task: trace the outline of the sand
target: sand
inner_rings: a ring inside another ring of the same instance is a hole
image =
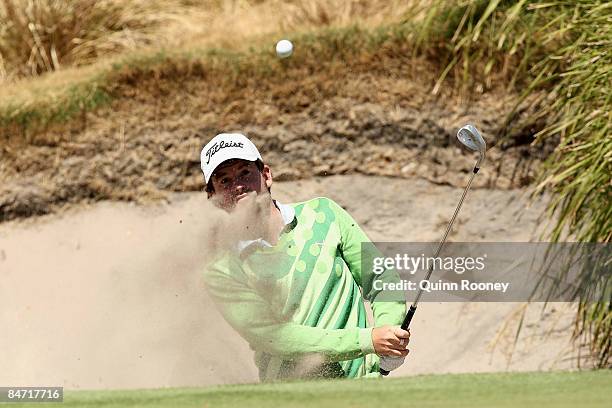
[[[33,220],[0,223],[0,367],[0,385],[60,385],[73,389],[135,388],[197,386],[258,381],[250,347],[223,321],[203,289],[200,278],[206,227],[212,210],[203,193],[173,194],[167,204],[140,206],[123,203],[104,202]],[[576,366],[570,342],[573,304],[551,304],[543,313],[541,303],[528,306],[526,320],[517,344],[513,345],[515,317],[526,306],[519,303],[421,303],[412,327],[411,353],[405,365],[392,375],[411,375],[430,373],[568,369]],[[419,180],[352,175],[326,177],[294,182],[274,183],[273,197],[288,202],[319,196],[329,196],[347,209],[374,240],[438,241],[461,193],[460,189]],[[457,241],[536,241],[544,223],[539,217],[545,204],[540,201],[530,204],[523,189],[476,189],[470,193],[450,239]]]

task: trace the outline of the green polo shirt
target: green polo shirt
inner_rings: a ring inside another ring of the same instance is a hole
[[[379,293],[372,288],[372,279],[381,277],[362,270],[362,242],[369,242],[367,236],[348,213],[329,198],[316,198],[305,202],[279,206],[287,224],[276,245],[266,245],[264,240],[253,241],[239,250],[223,253],[205,271],[206,287],[225,319],[247,340],[254,351],[261,381],[310,377],[359,377],[378,374],[378,357],[375,356],[363,298],[370,300],[376,326],[401,324],[406,308],[404,302],[384,302],[375,300]],[[387,271],[387,279],[396,279],[392,271]]]

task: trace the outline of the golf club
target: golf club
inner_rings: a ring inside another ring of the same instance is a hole
[[[469,124],[462,127],[457,133],[457,137],[461,143],[470,149],[479,153],[479,157],[473,169],[472,174],[467,185],[464,190],[459,202],[433,257],[437,258],[444,244],[463,203],[466,196],[471,186],[473,180],[485,158],[486,148],[486,143],[481,135],[474,125]],[[417,293],[416,299],[410,307],[405,317],[401,326],[402,330],[408,330],[418,304],[424,290],[420,289]],[[425,278],[428,282],[433,271],[433,267],[434,263],[431,263]],[[382,368],[379,371],[384,377],[390,373]]]

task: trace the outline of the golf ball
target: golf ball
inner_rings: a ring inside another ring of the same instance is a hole
[[[288,40],[283,39],[279,41],[276,45],[276,52],[278,57],[281,58],[285,58],[290,57],[293,51],[293,44]]]

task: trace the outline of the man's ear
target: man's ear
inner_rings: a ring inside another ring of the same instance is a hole
[[[212,183],[212,181],[209,181],[206,185],[204,189],[207,194],[207,198],[210,199],[212,198],[215,192]]]
[[[270,168],[269,166],[264,164],[262,171],[262,176],[266,186],[269,190],[271,188],[273,181],[272,173]]]

